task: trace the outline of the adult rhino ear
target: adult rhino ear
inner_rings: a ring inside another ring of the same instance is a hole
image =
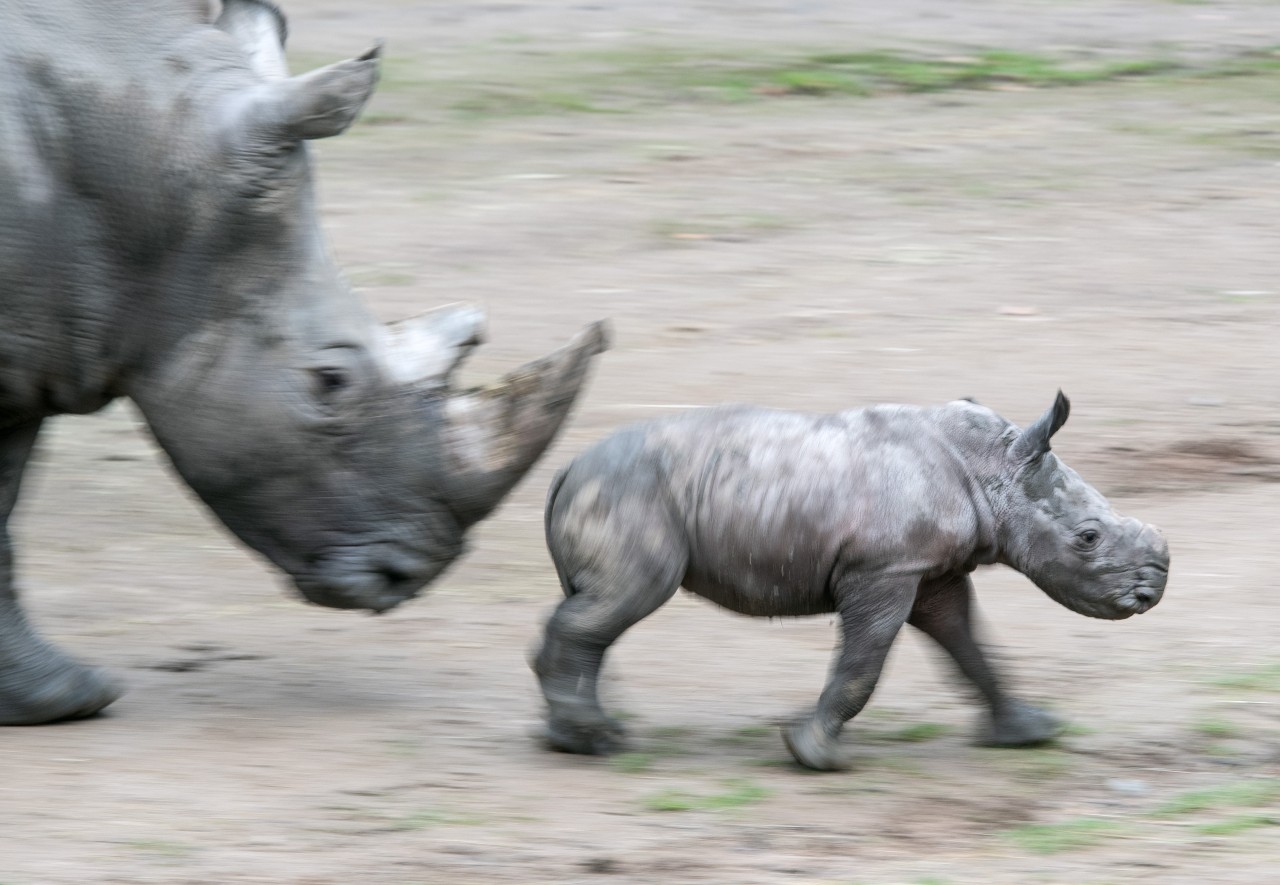
[[[289,77],[284,52],[288,24],[280,10],[267,0],[226,0],[216,24],[236,41],[244,52],[251,68],[264,81],[248,93],[236,110],[240,125],[255,141],[267,143],[330,137],[340,134],[352,124],[371,95],[377,82],[382,44],[378,43],[360,57],[336,63],[296,77]]]
[[[1065,423],[1069,415],[1070,402],[1060,389],[1052,406],[1032,424],[1022,431],[1009,449],[1011,457],[1020,462],[1034,460],[1049,452],[1051,438]]]
[[[331,137],[340,134],[350,126],[371,95],[378,78],[378,66],[381,48],[379,43],[358,58],[336,63],[296,77],[267,81],[252,89],[235,110],[238,126],[245,136],[257,142],[267,143]]]
[[[273,3],[263,0],[224,0],[221,13],[215,23],[216,27],[228,33],[241,47],[248,57],[252,69],[265,79],[285,79],[288,75],[284,49],[287,37],[287,21],[282,11]]]

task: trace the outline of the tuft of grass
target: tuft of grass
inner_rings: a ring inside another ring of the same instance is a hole
[[[1280,663],[1276,663],[1257,668],[1251,671],[1225,675],[1210,682],[1214,687],[1228,690],[1243,691],[1271,692],[1280,693]]]
[[[1195,828],[1196,832],[1203,835],[1216,836],[1230,836],[1263,827],[1280,825],[1280,818],[1268,815],[1241,815],[1224,820],[1200,825]]]
[[[677,789],[665,790],[645,799],[645,807],[651,811],[672,812],[702,810],[722,810],[738,808],[758,803],[769,797],[771,793],[768,789],[749,780],[734,780],[723,783],[726,789],[722,792],[706,795],[698,795]]]
[[[1078,737],[1094,735],[1098,733],[1098,729],[1094,727],[1078,723],[1072,722],[1065,725],[1062,732],[1062,737]]]
[[[998,754],[997,760],[1009,770],[1011,774],[1024,776],[1036,779],[1044,779],[1060,777],[1070,772],[1073,762],[1070,754],[1055,747],[1021,747],[1019,748],[987,748],[992,752]]]
[[[1193,730],[1197,733],[1207,737],[1223,739],[1237,737],[1241,734],[1240,728],[1233,723],[1220,719],[1203,719],[1193,724]]]
[[[967,58],[932,58],[885,51],[819,53],[788,64],[749,66],[725,72],[706,72],[702,85],[730,92],[764,95],[830,95],[863,96],[896,92],[918,93],[966,89],[986,89],[1010,85],[1034,88],[1075,85],[1166,73],[1181,68],[1177,63],[1159,58],[1090,66],[1070,66],[1046,56],[1005,50],[989,50]],[[689,83],[696,83],[698,78],[690,75]]]
[[[1280,797],[1280,780],[1267,779],[1246,781],[1185,793],[1169,801],[1154,812],[1157,817],[1169,817],[1228,807],[1253,807],[1265,805]]]
[[[483,823],[483,819],[476,816],[451,813],[433,809],[424,809],[395,819],[389,824],[389,829],[397,831],[414,831],[436,826],[473,826]]]
[[[718,743],[740,745],[754,743],[771,735],[773,730],[769,726],[759,725],[752,725],[738,728],[727,734],[718,737],[713,740]]]
[[[559,91],[525,91],[514,87],[507,89],[493,88],[467,96],[452,103],[451,109],[467,117],[501,117],[538,116],[560,113],[618,113],[619,111],[598,106],[589,97],[575,93]]]
[[[1125,829],[1119,822],[1095,818],[1079,818],[1058,823],[1046,824],[1029,824],[1005,831],[1004,836],[1024,851],[1037,854],[1052,854],[1088,848],[1121,834]]]
[[[610,766],[619,772],[631,774],[641,773],[650,770],[653,766],[655,759],[654,754],[635,752],[627,752],[613,756],[610,761]]]
[[[912,743],[933,740],[950,733],[952,729],[947,725],[939,723],[920,723],[908,726],[875,737],[879,740]]]

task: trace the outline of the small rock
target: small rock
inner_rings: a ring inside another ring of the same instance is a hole
[[[1039,311],[1035,307],[1027,306],[1007,305],[999,308],[996,313],[1005,316],[1014,316],[1018,317],[1038,315]]]
[[[1107,779],[1106,784],[1107,788],[1115,792],[1133,795],[1143,795],[1149,792],[1149,787],[1147,783],[1143,781],[1134,779]]]
[[[587,872],[598,874],[611,874],[619,871],[619,865],[614,859],[606,857],[589,858],[581,863],[583,867]]]

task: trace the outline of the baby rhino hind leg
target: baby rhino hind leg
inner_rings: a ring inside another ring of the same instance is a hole
[[[678,525],[657,496],[637,490],[634,475],[624,484],[590,482],[572,489],[570,480],[548,505],[547,539],[566,597],[546,624],[543,644],[533,664],[549,709],[546,743],[558,751],[603,755],[622,748],[623,727],[604,713],[598,698],[598,678],[607,648],[629,628],[655,611],[675,594],[685,574],[688,549]]]

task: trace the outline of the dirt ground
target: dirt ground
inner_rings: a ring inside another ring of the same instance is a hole
[[[0,884],[87,883],[919,883],[1256,883],[1280,866],[1280,547],[1280,249],[1280,74],[1215,77],[1173,73],[1052,89],[998,81],[993,88],[853,96],[707,89],[700,73],[842,52],[890,50],[950,59],[1000,49],[1080,63],[1173,58],[1208,66],[1269,46],[1280,31],[1280,4],[1269,2],[838,0],[599,0],[593,3],[294,0],[287,5],[298,64],[332,60],[387,37],[387,77],[363,124],[318,150],[325,223],[350,278],[387,319],[453,300],[474,300],[491,311],[491,339],[466,374],[483,379],[554,347],[587,321],[611,316],[617,334],[566,434],[476,537],[474,553],[420,599],[381,619],[316,609],[294,600],[280,579],[229,540],[171,479],[130,409],[53,422],[17,518],[21,579],[35,617],[53,639],[125,677],[132,690],[102,718],[0,734]],[[686,405],[741,401],[824,411],[890,400],[930,404],[971,394],[1019,423],[1038,416],[1061,386],[1075,407],[1054,448],[1126,511],[1165,528],[1175,561],[1166,598],[1151,614],[1116,624],[1070,614],[1005,568],[976,575],[987,633],[1021,694],[1050,704],[1074,724],[1057,747],[1022,751],[978,749],[969,742],[979,709],[920,637],[903,633],[874,700],[845,735],[857,762],[849,773],[813,775],[792,766],[774,725],[816,699],[835,638],[831,619],[747,620],[683,596],[624,637],[607,664],[607,705],[628,718],[633,752],[608,760],[549,754],[534,741],[541,703],[525,660],[560,593],[541,540],[541,501],[553,468],[616,426]]]

